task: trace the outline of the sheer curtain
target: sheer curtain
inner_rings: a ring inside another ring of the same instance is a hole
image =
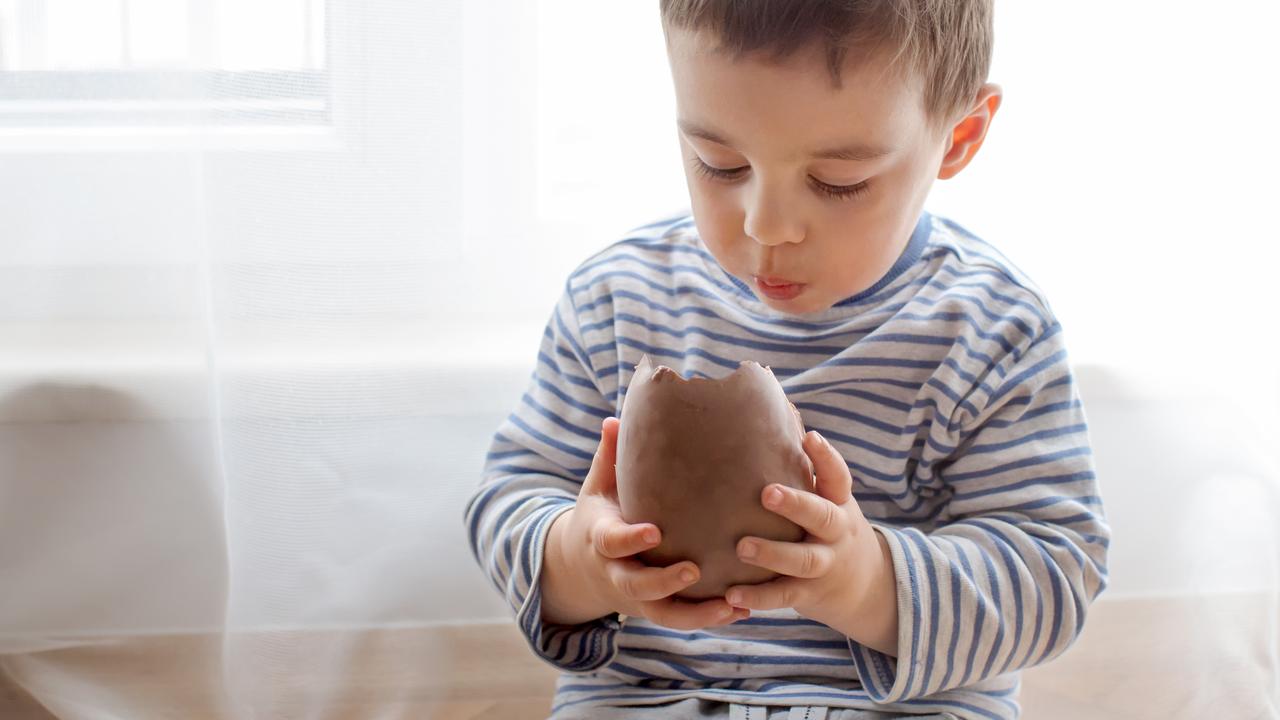
[[[353,664],[380,651],[367,630],[443,620],[477,608],[495,616],[501,607],[475,583],[461,592],[436,563],[467,557],[459,501],[472,484],[498,405],[472,389],[495,384],[504,404],[523,373],[566,254],[544,253],[534,205],[533,83],[536,13],[523,2],[245,2],[193,0],[175,13],[170,3],[10,0],[0,21],[6,32],[0,196],[0,310],[3,314],[0,468],[0,661],[10,679],[59,718],[203,716],[217,706],[230,717],[330,717],[351,702]],[[183,670],[150,683],[124,682],[126,660],[94,665],[80,650],[98,648],[98,659],[120,657],[126,644],[167,653]],[[136,39],[159,25],[176,46],[138,58]],[[400,690],[389,685],[372,707],[396,708]],[[182,637],[177,645],[146,645],[139,637]]]
[[[521,395],[547,315],[568,272],[591,251],[686,203],[657,9],[650,3],[411,0],[0,0],[0,670],[21,700],[63,718],[253,717],[401,717],[426,688],[440,648],[401,640],[419,628],[507,619],[507,611],[475,567],[460,522],[491,433]],[[1256,601],[1247,615],[1176,617],[1203,633],[1171,650],[1231,668],[1249,698],[1275,705],[1280,440],[1274,194],[1277,51],[1269,36],[1279,11],[1238,0],[1206,11],[1169,3],[1077,3],[1066,16],[1028,4],[1000,4],[993,75],[1008,94],[983,153],[958,179],[936,185],[929,209],[953,217],[999,246],[1044,287],[1065,327],[1082,380],[1108,509],[1115,526],[1112,598],[1241,596]],[[176,671],[146,681],[144,652]]]

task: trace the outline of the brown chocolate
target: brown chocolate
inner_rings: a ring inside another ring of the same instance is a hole
[[[745,360],[732,373],[720,379],[686,378],[667,366],[654,367],[646,355],[638,365],[623,402],[617,449],[616,474],[622,518],[629,523],[652,522],[662,530],[662,544],[638,556],[646,565],[663,566],[690,559],[701,568],[700,581],[676,595],[691,600],[721,597],[730,585],[762,583],[776,577],[776,573],[739,561],[736,551],[738,541],[745,535],[796,542],[804,538],[804,529],[761,506],[762,489],[772,482],[810,491],[814,489],[812,464],[802,447],[804,431],[771,369]]]

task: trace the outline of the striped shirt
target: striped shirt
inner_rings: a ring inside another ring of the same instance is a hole
[[[1039,290],[998,251],[949,220],[924,212],[899,260],[878,283],[820,313],[789,317],[767,307],[714,260],[687,214],[637,229],[584,262],[572,273],[548,323],[527,390],[496,432],[464,519],[473,551],[538,656],[561,670],[553,707],[663,703],[693,697],[744,704],[849,707],[909,714],[952,713],[963,718],[1017,718],[1019,671],[1060,655],[1080,634],[1088,606],[1107,584],[1106,558],[1110,535],[1098,489],[1085,418],[1058,324]],[[889,544],[896,576],[899,628],[898,657],[887,656],[790,610],[760,612],[729,626],[685,633],[617,614],[573,627],[542,622],[539,579],[547,528],[572,505],[598,446],[601,419],[618,413],[636,365],[644,353],[690,377],[723,377],[746,358],[770,366],[809,429],[818,430],[844,457],[854,479],[854,495],[864,515]]]

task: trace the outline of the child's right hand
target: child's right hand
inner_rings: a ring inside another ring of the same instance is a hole
[[[542,575],[542,614],[546,621],[563,624],[577,624],[615,612],[645,618],[659,625],[682,630],[729,624],[749,616],[749,609],[734,609],[722,597],[693,603],[669,596],[696,583],[701,571],[690,560],[663,567],[650,567],[632,555],[657,546],[661,541],[660,529],[651,523],[627,524],[622,518],[617,496],[615,469],[618,420],[610,416],[602,423],[602,437],[575,506],[557,518],[549,529]]]

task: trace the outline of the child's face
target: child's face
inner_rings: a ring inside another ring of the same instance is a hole
[[[705,244],[725,270],[747,284],[766,306],[794,315],[820,311],[871,286],[891,268],[908,241],[949,145],[950,132],[930,127],[925,114],[920,83],[883,72],[883,62],[845,63],[841,89],[834,88],[823,52],[816,47],[797,53],[781,65],[748,58],[733,59],[713,52],[714,42],[701,34],[670,27],[668,47],[676,95],[679,136],[696,226]],[[856,147],[853,159],[821,158],[823,151]],[[700,163],[733,173],[730,177],[710,177],[696,169]],[[761,278],[792,285],[771,290]]]

